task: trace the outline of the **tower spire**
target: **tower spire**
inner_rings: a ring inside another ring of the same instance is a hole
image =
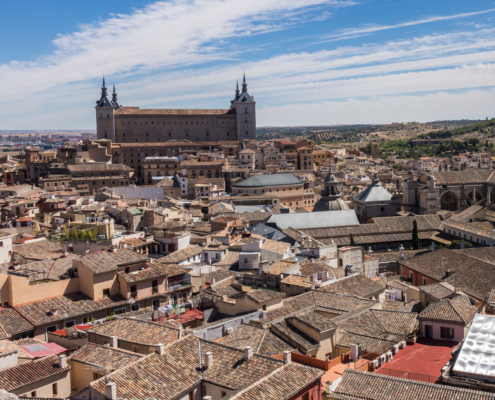
[[[245,74],[244,72],[243,77],[242,92],[247,92],[247,86]]]
[[[115,85],[116,84],[113,84],[112,102],[115,103],[119,102],[118,101],[117,96]]]
[[[103,74],[103,81],[101,89],[102,89],[102,97],[105,96],[107,96],[107,89],[105,83],[105,78]]]
[[[236,88],[235,95],[236,93],[236,98],[238,97],[240,93],[239,89],[239,85],[238,80],[236,84]]]

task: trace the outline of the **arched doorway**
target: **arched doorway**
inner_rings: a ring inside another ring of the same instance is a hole
[[[444,193],[441,198],[441,210],[454,211],[458,211],[458,199],[455,193],[449,191],[449,192]]]
[[[474,190],[470,192],[468,196],[471,201],[475,200],[476,202],[481,200],[485,197],[477,190]],[[476,196],[476,198],[474,198],[474,193]]]

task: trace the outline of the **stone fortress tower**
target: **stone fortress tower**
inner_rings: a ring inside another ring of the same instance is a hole
[[[126,143],[131,142],[142,143],[149,142],[186,141],[197,142],[234,141],[253,140],[256,136],[256,111],[254,98],[248,92],[246,79],[244,74],[241,91],[237,82],[234,99],[230,103],[230,108],[225,110],[217,109],[141,109],[137,107],[123,107],[118,102],[114,84],[111,101],[108,96],[104,77],[100,98],[96,103],[96,122],[98,139],[108,139],[115,143]]]

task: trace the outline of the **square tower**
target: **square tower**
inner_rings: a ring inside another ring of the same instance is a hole
[[[232,102],[231,108],[235,108],[237,119],[237,140],[242,141],[246,139],[251,140],[256,140],[256,112],[254,99],[248,92],[246,80],[244,74],[242,87],[242,91],[240,93],[237,85],[235,98]]]

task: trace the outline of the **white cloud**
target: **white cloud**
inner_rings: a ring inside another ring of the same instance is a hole
[[[495,11],[495,8],[481,11],[466,13],[461,13],[448,16],[438,16],[392,25],[371,25],[358,28],[344,29],[340,33],[322,37],[336,40],[341,40],[353,38],[372,33],[392,29],[397,29],[397,28],[413,26],[422,24],[438,22],[470,17],[493,12]]]
[[[493,100],[495,93],[494,89],[488,90],[471,90],[459,93],[451,93],[441,92],[424,95],[414,95],[388,96],[365,99],[348,99],[342,102],[336,101],[308,104],[299,104],[276,107],[268,107],[257,112],[257,118],[258,126],[308,126],[339,124],[372,124],[400,122],[447,120],[467,118],[480,119],[487,117],[494,117]]]
[[[245,3],[234,0],[172,0],[157,2],[129,15],[118,15],[101,22],[82,26],[78,32],[60,36],[54,40],[56,52],[34,61],[15,61],[0,66],[0,84],[2,95],[11,101],[22,97],[24,88],[33,93],[40,92],[69,83],[79,82],[101,76],[103,72],[108,75],[125,74],[194,65],[216,60],[226,60],[236,54],[236,49],[224,41],[258,33],[278,29],[284,25],[286,13],[290,17],[300,12],[307,12],[308,8],[324,5],[339,7],[354,4],[350,1],[328,0],[251,0]]]

